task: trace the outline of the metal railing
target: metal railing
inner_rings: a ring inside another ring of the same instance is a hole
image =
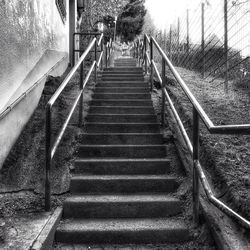
[[[146,74],[148,71],[148,66],[150,66],[150,80],[151,90],[153,87],[153,76],[155,71],[158,78],[161,84],[162,96],[162,101],[161,120],[163,127],[165,124],[165,105],[167,101],[172,112],[175,118],[190,154],[191,154],[193,161],[193,211],[194,221],[198,224],[199,218],[199,198],[200,194],[199,179],[207,197],[210,202],[222,211],[237,221],[246,228],[250,229],[250,221],[244,218],[221,201],[214,196],[199,160],[199,145],[200,123],[200,119],[202,120],[208,130],[212,134],[237,134],[250,135],[250,124],[238,125],[228,125],[218,126],[213,124],[213,123],[192,93],[171,62],[157,42],[153,37],[149,37],[145,34],[142,47],[139,42],[134,44],[141,47],[141,52],[136,53],[139,58],[139,62],[142,58],[142,65],[144,65]],[[166,65],[167,65],[191,103],[193,107],[193,143],[192,143],[176,110],[166,88]],[[154,48],[156,48],[161,56],[162,60],[161,64],[162,66],[162,73],[161,76],[157,68],[153,57],[154,53]],[[148,49],[150,54],[148,56]]]
[[[80,57],[78,61],[70,71],[64,80],[56,91],[50,99],[46,106],[46,160],[45,183],[45,210],[48,211],[51,209],[51,184],[50,175],[52,162],[55,155],[57,149],[61,141],[78,103],[79,103],[79,107],[78,122],[81,127],[83,120],[83,92],[85,87],[88,82],[93,71],[95,71],[94,81],[97,82],[97,69],[102,67],[103,56],[104,54],[103,34],[98,33],[100,36],[99,40],[97,40],[97,33],[94,33],[95,36],[89,44],[87,48]],[[60,95],[72,78],[79,68],[80,70],[79,92],[67,117],[53,143],[52,142],[52,110],[53,106]],[[94,59],[86,76],[84,80],[83,74],[84,68],[84,62],[87,56],[91,51],[94,48]],[[112,40],[106,46],[106,68],[108,65],[108,63],[112,49]],[[100,47],[100,55],[98,60],[97,57],[98,47]],[[79,51],[74,49],[74,53]]]

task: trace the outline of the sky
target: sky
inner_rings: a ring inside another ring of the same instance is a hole
[[[181,15],[186,9],[191,7],[195,5],[198,5],[196,4],[202,0],[146,0],[145,4],[147,9],[150,13],[155,22],[156,26],[160,29],[164,29],[165,27],[169,27],[169,26],[175,18]]]

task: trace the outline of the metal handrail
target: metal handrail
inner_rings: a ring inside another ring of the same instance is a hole
[[[162,110],[162,124],[165,125],[164,115],[165,113],[165,100],[169,103],[170,108],[177,122],[179,128],[189,151],[193,158],[193,213],[195,222],[198,222],[199,206],[199,179],[207,197],[210,202],[222,211],[237,221],[246,228],[250,229],[250,221],[249,221],[230,208],[221,201],[215,197],[205,175],[199,160],[199,119],[200,117],[211,134],[243,134],[248,135],[250,132],[250,124],[236,125],[231,125],[215,126],[203,109],[175,68],[162,49],[153,37],[149,39],[146,34],[144,37],[144,48],[146,48],[148,44],[150,48],[151,82],[151,87],[153,83],[153,72],[155,71],[162,87],[162,97],[163,101]],[[166,63],[170,70],[193,106],[193,145],[191,142],[178,113],[175,108],[166,88],[165,67]],[[153,44],[155,46],[162,57],[162,75],[161,77],[153,58]],[[145,58],[147,58],[147,49],[143,51]],[[147,66],[145,62],[145,70],[147,73]]]
[[[64,80],[56,91],[50,99],[46,106],[46,160],[45,183],[45,210],[49,211],[51,207],[51,194],[50,173],[52,161],[69,123],[76,108],[78,103],[80,102],[79,109],[79,126],[83,125],[82,124],[83,116],[83,92],[85,87],[88,82],[93,71],[95,71],[95,82],[97,81],[96,72],[102,61],[102,58],[104,54],[103,49],[103,35],[101,35],[99,41],[97,41],[97,37],[95,36],[90,43],[85,51],[81,56],[78,61],[75,65],[70,71]],[[58,134],[55,139],[53,144],[51,140],[52,124],[52,109],[54,104],[60,95],[72,78],[76,72],[80,67],[80,76],[79,91],[71,109]],[[89,70],[85,78],[83,78],[83,64],[87,56],[91,51],[91,50],[94,46],[95,53],[95,57]],[[97,61],[97,53],[98,45],[101,46],[101,53]],[[96,33],[93,34],[96,35]]]
[[[0,120],[1,120],[9,113],[13,110],[13,108],[17,106],[29,93],[41,83],[44,78],[48,77],[51,72],[64,60],[65,60],[66,57],[65,56],[60,60],[45,74],[38,80],[32,85],[23,93],[16,99],[7,107],[0,113]]]

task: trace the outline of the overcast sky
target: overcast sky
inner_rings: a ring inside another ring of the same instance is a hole
[[[155,22],[155,23],[158,28],[162,29],[167,26],[169,26],[172,21],[177,17],[181,15],[187,8],[192,7],[198,3],[199,2],[201,2],[201,0],[146,0],[146,7],[148,11],[149,11]]]

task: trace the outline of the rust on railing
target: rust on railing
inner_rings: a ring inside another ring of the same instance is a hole
[[[210,133],[213,134],[237,134],[250,135],[250,124],[236,125],[214,125],[213,123],[199,103],[164,52],[157,42],[153,37],[149,37],[145,34],[144,41],[145,45],[141,48],[145,48],[149,47],[150,57],[148,59],[147,48],[141,51],[145,54],[141,57],[146,59],[142,62],[145,64],[145,60],[150,61],[150,78],[151,90],[153,85],[153,75],[156,71],[156,75],[161,85],[162,90],[162,94],[168,103],[182,135],[189,151],[193,158],[193,214],[195,222],[198,223],[199,207],[199,179],[207,197],[210,202],[226,214],[237,221],[246,228],[250,229],[250,222],[241,216],[221,201],[216,198],[211,189],[199,160],[199,134],[200,128],[199,123],[199,119],[201,119]],[[193,145],[191,142],[178,113],[175,108],[166,88],[164,85],[164,80],[161,76],[153,58],[153,46],[157,49],[162,58],[162,70],[165,75],[165,63],[167,65],[191,103],[193,107]],[[161,114],[163,120],[165,114]],[[165,99],[162,104],[165,105]],[[164,108],[162,108],[162,112],[164,112]],[[136,42],[135,45],[139,45]],[[146,73],[147,69],[145,69]]]

